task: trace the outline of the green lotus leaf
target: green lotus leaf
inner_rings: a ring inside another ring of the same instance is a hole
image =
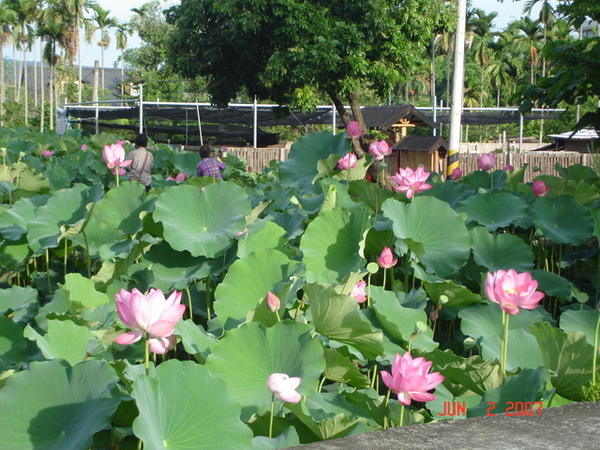
[[[76,314],[84,309],[91,310],[96,308],[111,301],[107,294],[97,291],[92,280],[88,279],[77,273],[66,274],[64,286],[62,288],[68,295],[69,308],[72,314]]]
[[[313,320],[313,326],[318,333],[326,337],[351,346],[360,352],[365,358],[374,359],[383,353],[382,332],[372,330],[370,323],[361,316],[356,300],[352,296],[338,294],[331,288],[325,288],[319,285],[305,285],[304,290],[309,302]]]
[[[25,359],[25,352],[27,345],[27,341],[23,335],[23,329],[10,318],[0,314],[0,371],[6,370],[24,361]]]
[[[332,381],[351,385],[357,388],[365,388],[369,386],[370,380],[365,374],[361,373],[359,369],[352,360],[342,354],[336,349],[326,348],[325,353],[326,367],[323,377]]]
[[[486,361],[495,358],[500,359],[501,329],[501,310],[498,305],[473,305],[469,307],[458,312],[461,319],[461,329],[464,334],[473,338],[478,342],[481,354]],[[513,370],[520,368],[534,368],[545,365],[535,339],[525,328],[529,328],[535,323],[543,320],[543,316],[539,310],[524,310],[520,313],[510,316],[509,325],[507,363],[507,370]]]
[[[209,260],[203,256],[193,257],[188,251],[177,251],[170,247],[167,242],[163,241],[155,244],[146,252],[145,252],[140,260],[141,265],[149,268],[154,276],[153,287],[165,291],[169,291],[173,289],[187,289],[195,279],[202,279],[207,277],[211,272],[211,266],[215,264],[214,260]]]
[[[346,400],[344,396],[338,395],[335,393],[320,393],[313,392],[305,401],[287,406],[305,426],[306,425],[320,440],[335,439],[363,433],[371,431],[370,427],[367,423],[369,420],[365,416],[362,410]],[[377,426],[377,422],[370,420],[372,426]]]
[[[45,362],[33,362],[28,370],[17,373],[11,376],[0,393],[0,430],[3,446],[14,450],[27,449],[79,449],[90,448],[94,434],[110,426],[111,418],[121,400],[117,385],[118,377],[109,364],[98,361],[87,361],[71,367],[63,361],[54,360]]]
[[[239,419],[240,407],[228,391],[224,381],[210,374],[206,367],[187,361],[171,360],[159,365],[152,376],[140,375],[133,384],[132,395],[139,410],[139,415],[133,423],[133,431],[143,442],[144,448],[149,450],[202,448],[211,449],[251,449],[252,431]]]
[[[263,220],[254,222],[248,226],[248,230],[238,245],[237,257],[241,258],[248,255],[254,250],[267,248],[276,249],[283,251],[285,242],[284,236],[286,232],[282,227],[270,221]]]
[[[176,250],[181,251],[188,250],[192,256],[202,256],[213,258],[223,254],[233,243],[232,237],[243,231],[246,225],[245,217],[251,213],[250,200],[242,188],[230,182],[221,182],[209,185],[202,190],[192,186],[183,185],[170,187],[165,190],[156,201],[154,213],[154,219],[163,223],[165,240]]]
[[[467,410],[467,417],[476,417],[493,415],[497,414],[512,413],[516,415],[515,403],[537,402],[542,399],[549,377],[548,370],[544,367],[532,369],[524,369],[518,375],[506,378],[500,387],[486,391],[480,404]]]
[[[87,204],[98,202],[102,195],[102,188],[99,184],[89,187],[78,183],[73,188],[62,191],[55,192],[45,205],[39,207],[36,212],[36,217],[27,224],[28,235],[27,236],[30,246],[35,253],[43,249],[56,247],[66,227],[75,227],[87,218]]]
[[[466,416],[466,410],[479,404],[482,398],[480,395],[473,394],[467,395],[456,395],[443,384],[439,384],[435,390],[435,399],[431,401],[427,402],[427,407],[434,419],[440,421],[457,419]],[[448,415],[448,408],[451,407],[450,412],[455,415]],[[464,415],[462,409],[463,404],[465,408]],[[447,406],[449,405],[458,405],[456,406]],[[458,404],[453,402],[459,402]]]
[[[48,320],[48,332],[43,336],[38,333],[29,325],[25,328],[24,335],[28,339],[36,341],[37,345],[46,359],[50,360],[55,359],[63,359],[73,365],[84,361],[88,357],[87,352],[88,346],[90,342],[96,339],[87,327],[77,325],[69,320]]]
[[[367,208],[358,208],[352,212],[340,208],[336,208],[325,212],[313,220],[306,229],[300,244],[300,249],[304,255],[303,261],[306,266],[306,278],[308,282],[335,284],[340,283],[353,272],[361,270],[367,264],[363,254],[364,243],[366,234],[369,227],[369,214]]]
[[[280,164],[279,169],[280,182],[283,186],[297,188],[301,190],[309,191],[313,191],[313,181],[319,172],[317,167],[320,160],[325,160],[332,154],[336,154],[342,156],[352,150],[349,141],[346,137],[345,132],[332,136],[330,132],[324,131],[322,132],[312,133],[302,137],[292,145],[288,158]]]
[[[590,345],[595,345],[595,340],[596,330],[600,314],[596,309],[589,309],[587,310],[568,310],[562,313],[560,317],[560,328],[567,332],[582,332],[585,334],[586,340]]]
[[[267,329],[259,323],[247,323],[240,327],[229,331],[225,337],[216,343],[211,354],[207,358],[205,366],[215,375],[225,381],[230,393],[242,407],[242,420],[246,421],[254,413],[261,415],[270,409],[273,396],[266,386],[267,378],[273,373],[284,373],[292,377],[302,377],[302,382],[297,391],[303,395],[307,395],[318,386],[320,377],[325,367],[322,344],[311,336],[314,332],[312,327],[297,322],[283,321]]]
[[[545,322],[540,322],[530,328],[531,333],[536,337],[544,359],[545,366],[551,373],[550,381],[555,388],[557,394],[568,399],[579,401],[584,400],[581,388],[592,380],[594,347],[587,342],[583,332],[565,332]]]
[[[434,183],[431,189],[429,189],[420,194],[420,196],[432,196],[449,204],[453,208],[455,208],[459,201],[463,199],[467,193],[467,189],[462,183],[458,183],[450,180],[448,180],[443,183]]]
[[[5,238],[11,240],[19,240],[23,235],[27,233],[27,224],[36,217],[36,212],[37,208],[45,204],[50,197],[46,195],[38,195],[31,198],[27,198],[21,199],[14,203],[11,208],[0,214],[0,234]]]
[[[516,236],[511,234],[491,234],[485,227],[476,227],[470,231],[471,243],[473,250],[473,259],[479,265],[484,267],[489,271],[493,272],[499,270],[508,270],[512,268],[518,272],[525,272],[533,270],[534,260],[534,256],[529,247],[523,240]]]
[[[245,318],[251,310],[255,309],[259,303],[266,295],[267,291],[280,290],[275,288],[278,283],[286,282],[299,264],[292,261],[280,251],[271,249],[260,249],[247,256],[234,261],[223,280],[215,291],[215,312],[221,323],[225,323],[228,318],[239,319]]]
[[[5,240],[0,243],[0,266],[13,270],[15,269],[20,270],[19,267],[30,257],[32,253],[25,237],[17,241],[11,241]]]
[[[488,228],[489,231],[495,231],[500,228],[506,227],[512,224],[518,223],[529,214],[529,208],[525,200],[521,197],[509,193],[493,191],[472,196],[459,203],[456,209],[457,211],[466,213],[470,222],[475,222]]]
[[[593,233],[594,229],[594,225],[592,217],[588,209],[569,196],[561,196],[556,198],[542,197],[536,198],[533,208],[533,220],[537,228],[542,231],[544,236],[556,244],[561,244],[582,245]]]
[[[460,215],[450,208],[448,204],[433,197],[419,196],[414,198],[407,204],[391,199],[384,203],[382,209],[385,216],[392,220],[394,235],[401,241],[399,245],[404,253],[410,248],[412,254],[428,271],[440,276],[450,276],[464,265],[468,257],[470,245],[469,235],[463,220]]]
[[[381,286],[371,286],[371,295],[374,301],[372,307],[384,329],[395,339],[403,341],[407,343],[412,341],[413,348],[417,349],[421,349],[429,351],[437,347],[439,344],[433,341],[433,332],[427,325],[425,330],[417,330],[417,323],[420,322],[426,324],[428,320],[426,312],[421,309],[416,309],[403,307],[398,300],[393,292],[385,291]]]
[[[531,273],[533,278],[538,282],[538,289],[544,292],[548,296],[553,296],[568,300],[572,298],[572,284],[566,279],[554,273],[540,269],[534,269]],[[575,331],[574,329],[569,331]]]
[[[585,166],[581,164],[574,164],[565,168],[556,163],[555,168],[559,175],[566,180],[585,181],[591,183],[598,183],[599,179],[598,175],[593,167]]]
[[[215,338],[208,335],[201,326],[197,325],[190,319],[180,321],[175,325],[176,334],[181,336],[182,342],[187,353],[195,356],[199,361],[204,362],[205,358],[212,350],[212,348],[216,342]]]
[[[504,378],[500,371],[500,366],[497,360],[484,361],[481,356],[477,355],[464,360],[459,363],[453,363],[444,368],[442,373],[446,378],[447,383],[452,383],[458,386],[463,390],[463,394],[467,392],[482,396],[488,390],[496,388],[501,385]]]
[[[446,282],[429,283],[431,282],[422,283],[429,297],[436,304],[440,304],[440,298],[445,295],[443,307],[461,307],[468,306],[474,303],[482,303],[481,295],[474,293],[465,286],[457,285],[452,281],[444,281]]]
[[[21,287],[14,285],[7,289],[0,289],[0,314],[10,315],[15,322],[21,322],[23,318],[27,320],[27,317],[36,313],[39,307],[38,296],[38,291],[30,287]]]
[[[349,194],[357,197],[373,211],[379,213],[381,210],[381,206],[385,200],[394,197],[393,191],[381,189],[376,183],[372,183],[365,180],[358,180],[350,183],[349,190]]]

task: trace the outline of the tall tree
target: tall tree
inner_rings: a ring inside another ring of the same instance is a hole
[[[522,32],[519,38],[519,42],[526,46],[528,48],[530,69],[530,83],[535,83],[535,72],[538,62],[538,56],[542,35],[539,20],[533,20],[528,17],[523,17],[517,24],[518,29]]]
[[[490,45],[494,36],[497,34],[493,32],[493,21],[499,13],[493,12],[489,14],[478,8],[472,10],[470,18],[471,25],[474,35],[477,37],[474,41],[472,48],[476,62],[480,65],[480,75],[481,89],[479,95],[479,104],[484,107],[484,96],[486,95],[485,86],[485,71],[490,59]]]
[[[116,26],[116,47],[121,53],[120,57],[121,73],[121,95],[124,96],[124,89],[123,85],[124,81],[124,52],[127,47],[128,36],[130,36],[133,32],[132,28],[130,23],[126,22],[118,22]]]
[[[551,24],[555,22],[556,18],[556,12],[550,1],[546,0],[526,0],[523,11],[529,15],[531,14],[535,5],[541,3],[541,6],[539,14],[539,21],[543,26],[543,44],[547,44],[548,34],[548,30]],[[546,76],[546,61],[544,56],[542,54],[542,76]]]
[[[283,105],[292,105],[308,108],[314,105],[297,95],[312,90],[327,93],[346,124],[351,120],[343,105],[347,101],[355,117],[366,130],[357,93],[359,87],[368,84],[383,97],[428,57],[423,50],[431,41],[443,0],[373,0],[367,1],[309,0],[189,0],[170,10],[166,19],[177,27],[171,42],[170,64],[184,76],[194,78],[199,74],[208,77],[208,87],[213,103],[225,105],[243,89],[260,99],[269,99]],[[361,157],[365,148],[355,144],[354,151]]]
[[[12,28],[17,22],[16,14],[2,3],[0,3],[0,126],[4,126],[4,106],[6,99],[5,67],[4,52],[4,47],[10,40],[12,36]]]
[[[100,33],[100,40],[97,42],[101,49],[101,86],[104,90],[105,83],[104,58],[104,52],[110,44],[110,38],[109,29],[114,28],[118,23],[117,19],[110,16],[110,10],[105,10],[99,6],[95,6],[93,9],[94,13],[92,19],[97,24],[97,29]]]

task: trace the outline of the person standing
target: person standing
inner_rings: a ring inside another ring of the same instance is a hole
[[[145,186],[147,192],[150,190],[151,178],[151,169],[153,168],[154,162],[153,155],[146,149],[148,140],[147,136],[141,133],[136,136],[135,143],[135,149],[130,152],[126,157],[127,160],[131,160],[132,162],[126,169],[128,173],[128,180],[138,181]]]
[[[210,146],[206,145],[202,145],[199,150],[202,159],[196,166],[198,177],[214,177],[212,178],[223,180],[222,174],[221,172],[226,169],[226,166],[219,157],[214,157],[214,152]]]

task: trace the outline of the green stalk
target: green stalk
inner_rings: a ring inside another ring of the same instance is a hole
[[[598,334],[600,329],[600,314],[598,314],[598,316],[595,333],[594,338],[594,344],[593,365],[592,382],[592,386],[595,386],[596,382],[597,357],[598,353],[598,342],[599,338]]]
[[[373,369],[373,375],[371,380],[371,384],[370,387],[373,388],[374,388],[376,379],[377,377],[378,370],[378,366],[376,363]]]
[[[371,301],[370,295],[371,287],[371,274],[369,273],[367,281],[367,307],[370,307]],[[600,270],[599,272],[599,277],[600,275]],[[599,266],[600,268],[600,265]]]
[[[271,411],[269,429],[269,438],[272,438],[273,425],[274,417],[274,396],[272,396]]]
[[[404,284],[404,288],[406,293],[408,293],[409,269],[410,271],[410,251],[407,251],[405,259],[405,263]]]
[[[149,375],[149,352],[150,354],[149,347],[149,339],[147,335],[145,337],[145,374],[148,375]]]
[[[45,249],[46,265],[47,280],[48,286],[48,290],[50,295],[52,295],[52,292],[50,275],[49,270],[50,272],[49,250],[49,249]]]
[[[508,348],[508,335],[509,317],[508,313],[502,310],[502,328],[501,349],[501,353],[500,370],[502,375],[504,376],[506,372],[506,363]]]
[[[189,288],[186,288],[185,290],[187,294],[188,298],[188,302],[190,315],[190,317],[193,321],[193,308],[191,294]]]
[[[402,403],[400,407],[401,409],[399,424],[399,427],[402,427],[404,422],[404,417],[405,407]]]
[[[385,401],[384,410],[385,411],[384,418],[384,426],[383,424],[384,429],[388,429],[389,427],[388,422],[389,406],[389,402],[391,391],[392,390],[388,390]]]
[[[207,321],[210,320],[211,316],[210,294],[210,274],[209,274],[206,279],[206,290],[205,288],[206,295],[205,299],[207,314]]]

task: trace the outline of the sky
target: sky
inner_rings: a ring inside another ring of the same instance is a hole
[[[510,21],[516,20],[525,15],[522,11],[526,0],[517,1],[505,0],[502,4],[496,0],[471,0],[471,7],[483,9],[487,14],[495,11],[499,13],[494,21],[494,25],[497,30],[503,29]],[[147,0],[97,0],[98,4],[103,8],[110,11],[111,15],[122,21],[128,21],[133,14],[130,9],[141,7]],[[85,66],[93,66],[95,60],[101,61],[101,53],[97,44],[84,46],[82,53],[82,61]],[[111,38],[111,42],[109,47],[104,54],[104,65],[112,68],[120,55],[120,51],[116,50],[115,40],[113,31]],[[128,38],[128,48],[135,48],[140,46],[141,42],[138,36],[135,35]],[[160,0],[166,5],[177,4],[181,2],[176,0]],[[538,5],[531,16],[534,19],[538,19],[539,9]],[[557,2],[552,0],[555,7]]]

